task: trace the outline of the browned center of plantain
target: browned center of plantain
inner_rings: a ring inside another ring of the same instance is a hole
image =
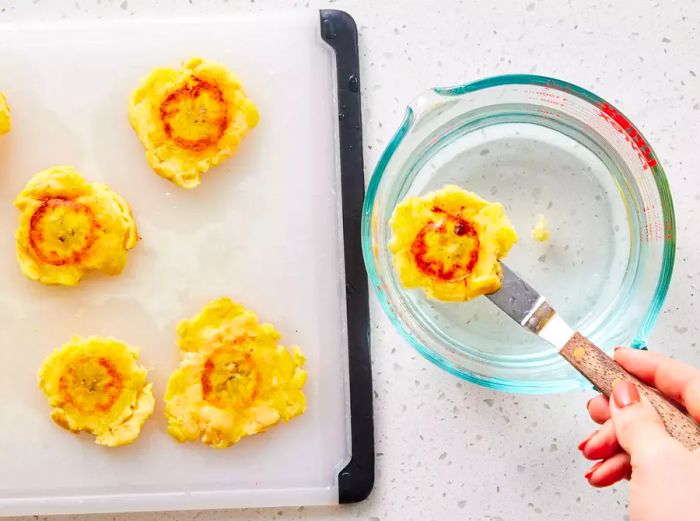
[[[192,151],[202,151],[216,145],[224,134],[229,124],[228,107],[221,89],[215,84],[193,76],[188,82],[168,95],[160,106],[160,116],[164,126],[165,134],[180,147]]]
[[[46,263],[57,266],[76,264],[80,263],[98,238],[99,225],[91,208],[68,198],[58,197],[50,197],[42,200],[30,219],[29,232],[29,243],[32,250],[39,260]]]
[[[234,409],[239,410],[249,406],[256,397],[260,377],[254,362],[250,354],[229,348],[219,348],[212,352],[205,362],[201,378],[203,398],[212,405],[224,409]]]
[[[105,358],[91,357],[87,356],[77,358],[70,364],[60,378],[59,383],[61,394],[65,401],[83,413],[106,412],[110,410],[121,394],[124,388],[123,380],[119,371],[111,361]]]
[[[455,282],[466,279],[473,270],[475,265],[478,260],[480,243],[477,231],[472,223],[464,219],[460,214],[452,215],[437,207],[433,207],[432,212],[441,217],[436,221],[429,221],[419,232],[411,245],[411,252],[418,269],[430,277],[449,282]]]

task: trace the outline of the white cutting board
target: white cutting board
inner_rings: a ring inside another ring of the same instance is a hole
[[[14,131],[0,141],[0,515],[57,512],[84,512],[338,503],[337,474],[349,459],[346,338],[339,179],[335,157],[337,120],[333,88],[333,54],[320,39],[318,12],[196,20],[69,23],[0,26],[0,92],[6,92],[14,120]],[[299,344],[307,355],[307,413],[222,451],[198,443],[178,444],[167,435],[162,400],[168,376],[180,361],[174,332],[178,320],[195,315],[206,302],[223,294],[243,303],[279,329],[284,345]],[[260,111],[260,125],[248,135],[235,156],[205,175],[201,187],[188,192],[155,175],[146,164],[143,149],[127,121],[127,101],[132,88],[155,66],[174,66],[195,55],[226,63],[239,77]],[[86,178],[107,183],[131,204],[143,239],[129,254],[126,270],[116,278],[90,274],[77,288],[49,287],[24,279],[15,260],[14,232],[18,215],[11,201],[36,171],[59,164],[74,165]],[[155,413],[134,445],[112,450],[96,446],[91,435],[73,435],[51,423],[47,401],[36,385],[36,371],[49,352],[75,334],[115,336],[141,348],[141,361],[150,371],[158,400]]]

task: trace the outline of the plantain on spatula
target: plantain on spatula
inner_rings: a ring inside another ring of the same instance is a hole
[[[669,433],[690,450],[700,448],[700,425],[672,402],[628,373],[611,358],[583,335],[573,330],[549,304],[546,299],[506,266],[501,264],[503,276],[502,287],[497,291],[486,296],[503,311],[522,326],[556,347],[564,358],[585,377],[607,396],[611,394],[613,386],[619,381],[627,380],[634,382],[638,389],[652,404],[660,414]]]

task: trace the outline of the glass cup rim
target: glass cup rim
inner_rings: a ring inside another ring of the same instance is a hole
[[[534,383],[490,377],[486,378],[459,367],[449,360],[429,348],[412,333],[403,321],[394,311],[382,286],[382,280],[376,268],[372,240],[372,216],[375,205],[377,192],[389,162],[405,137],[415,118],[413,100],[407,107],[403,120],[382,153],[368,184],[362,213],[362,247],[365,266],[372,286],[385,313],[394,327],[420,354],[444,370],[470,382],[498,390],[528,394],[559,392],[581,389],[581,383],[571,379],[552,380]],[[645,317],[634,339],[633,347],[646,349],[646,340],[658,317],[669,288],[675,257],[675,218],[673,204],[667,179],[657,155],[637,127],[615,106],[599,96],[570,82],[546,76],[526,74],[509,74],[490,77],[458,85],[428,89],[427,94],[454,97],[489,88],[508,85],[533,85],[550,87],[578,97],[591,104],[597,105],[603,103],[624,117],[629,126],[623,131],[641,136],[648,145],[648,157],[656,163],[650,168],[661,203],[663,223],[665,232],[661,267],[655,291]]]

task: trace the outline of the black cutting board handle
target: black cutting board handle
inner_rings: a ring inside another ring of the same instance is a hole
[[[364,179],[358,38],[357,26],[354,20],[348,13],[338,10],[320,10],[321,37],[335,52],[337,73],[339,148],[341,179],[347,312],[351,430],[351,459],[338,475],[339,503],[353,503],[366,499],[373,488],[375,471],[372,377],[370,351],[368,284],[361,251],[361,222],[364,197]]]

